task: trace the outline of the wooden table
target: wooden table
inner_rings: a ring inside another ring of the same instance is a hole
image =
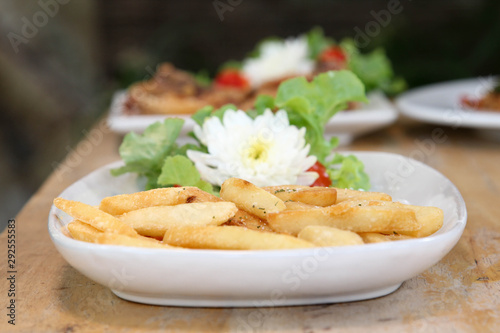
[[[65,188],[81,177],[101,166],[119,159],[117,152],[122,137],[112,133],[101,123],[95,127],[88,138],[82,141],[68,157],[62,168],[52,174],[16,217],[17,250],[16,255],[16,326],[9,325],[7,292],[9,285],[6,260],[1,262],[2,308],[0,332],[113,332],[117,331],[138,332],[168,330],[182,332],[231,332],[241,330],[246,332],[500,332],[500,143],[483,139],[477,131],[439,127],[402,121],[390,128],[358,139],[348,148],[352,150],[388,151],[408,156],[424,157],[424,162],[442,172],[459,188],[467,204],[469,218],[464,234],[456,247],[439,263],[422,274],[405,282],[399,290],[383,298],[349,303],[260,309],[252,308],[184,308],[152,306],[132,303],[119,299],[106,288],[88,279],[69,266],[58,253],[49,238],[47,230],[47,217],[52,200]],[[4,257],[7,252],[7,231],[0,236]],[[436,140],[435,133],[441,133],[441,140]]]

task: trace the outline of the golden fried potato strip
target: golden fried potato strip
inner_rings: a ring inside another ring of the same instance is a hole
[[[113,215],[121,215],[130,211],[148,207],[157,206],[175,205],[185,203],[196,202],[200,200],[200,198],[204,198],[204,201],[211,201],[208,199],[214,196],[195,187],[171,187],[169,188],[161,188],[129,194],[118,195],[104,198],[101,202],[99,208],[103,211]]]
[[[287,210],[300,210],[317,208],[321,208],[320,206],[316,206],[308,204],[302,202],[290,201],[285,201],[286,209]]]
[[[286,205],[282,200],[261,188],[260,188],[249,182],[238,178],[229,178],[222,184],[220,194],[221,198],[227,201],[230,201],[235,203],[237,207],[255,215],[262,219],[266,219],[268,214],[281,211],[286,209]]]
[[[337,191],[335,188],[321,187],[295,186],[271,186],[267,187],[263,187],[263,189],[276,196],[284,201],[294,201],[316,206],[329,206],[335,204],[337,200]]]
[[[123,235],[111,233],[105,233],[95,228],[88,224],[78,220],[74,220],[67,225],[67,228],[71,237],[77,240],[93,243],[112,244],[112,239],[123,240],[122,245],[126,245],[126,243],[135,243],[132,241],[127,241],[130,239],[138,240],[139,243],[146,242],[156,244],[162,244],[159,240],[152,238],[140,236],[134,237]],[[102,243],[103,238],[107,242]],[[102,235],[106,234],[106,236]]]
[[[392,201],[391,196],[385,193],[379,192],[358,191],[358,190],[345,189],[335,188],[337,191],[337,199],[336,203],[340,203],[345,201],[360,200],[367,200],[388,201]]]
[[[125,224],[115,217],[92,206],[76,201],[68,200],[61,198],[56,198],[54,201],[54,205],[74,218],[86,223],[99,230],[104,232],[115,233],[136,237],[138,234],[133,228]]]
[[[103,232],[95,228],[88,224],[78,220],[74,220],[67,225],[67,228],[72,238],[78,240],[88,242],[95,242],[96,238]]]
[[[128,212],[119,217],[121,221],[135,229],[141,235],[153,237],[163,237],[167,229],[172,227],[189,226],[216,226],[224,223],[234,216],[238,210],[233,202],[206,202],[185,204],[181,204],[173,206],[159,206],[149,207]]]
[[[271,228],[267,224],[267,222],[252,214],[242,209],[238,208],[238,210],[233,217],[232,217],[226,222],[222,225],[231,225],[245,227],[249,229],[260,231],[268,231],[273,232]],[[220,202],[224,200],[211,194],[204,192],[204,195],[197,195],[190,198],[190,203],[205,202]]]
[[[263,232],[248,229],[235,226],[225,226],[213,227],[184,227],[167,229],[163,241],[170,245],[188,248],[209,249],[244,250],[262,250],[307,248],[314,247],[314,245],[306,241],[287,235]]]
[[[237,226],[246,228],[257,231],[274,232],[273,228],[270,228],[266,221],[261,219],[258,217],[239,208],[234,217],[231,218],[225,223],[221,225],[226,226]]]
[[[411,239],[415,238],[410,236],[395,233],[389,234],[373,233],[369,232],[367,233],[358,233],[358,235],[362,238],[364,243],[376,243],[392,241]]]
[[[97,236],[95,242],[99,244],[114,245],[118,245],[135,247],[156,248],[160,248],[164,249],[173,248],[173,247],[166,244],[161,243],[155,239],[143,237],[131,237],[126,235],[106,233],[101,233],[103,234]]]
[[[417,237],[425,237],[430,235],[438,231],[442,227],[444,219],[444,214],[442,209],[436,207],[428,206],[420,206],[410,205],[399,203],[395,203],[396,205],[410,209],[415,212],[416,218],[421,228],[417,230],[409,230],[405,232],[401,232],[408,236]]]
[[[417,222],[415,212],[409,208],[399,207],[391,202],[381,201],[373,201],[362,200],[358,201],[347,201],[328,207],[316,208],[301,210],[292,210],[269,214],[268,219],[268,223],[275,231],[289,234],[296,235],[307,226],[312,225],[333,227],[354,232],[375,232],[388,233],[404,231],[417,231],[420,227]]]
[[[330,227],[322,226],[307,226],[299,232],[297,237],[304,240],[308,241],[318,246],[324,247],[327,246],[338,246],[359,245],[364,244],[362,238],[357,234],[353,232]]]

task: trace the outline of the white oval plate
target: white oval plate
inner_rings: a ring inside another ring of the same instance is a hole
[[[383,296],[396,290],[402,282],[419,274],[438,262],[451,250],[460,237],[466,224],[466,208],[460,193],[450,181],[437,171],[419,162],[399,155],[375,152],[358,152],[353,153],[364,162],[371,178],[373,191],[384,191],[392,195],[394,199],[421,205],[438,206],[444,210],[444,225],[437,233],[426,238],[356,246],[292,250],[250,251],[148,249],[86,243],[66,237],[61,230],[72,219],[52,205],[48,221],[48,229],[53,242],[60,253],[70,265],[89,278],[102,285],[109,287],[119,297],[136,302],[159,305],[200,307],[279,306],[353,301]],[[110,168],[120,166],[119,161],[99,169],[78,181],[61,193],[61,197],[96,205],[106,196],[135,192],[141,190],[138,180],[132,173],[113,178],[109,173]]]
[[[382,92],[372,92],[368,94],[369,103],[362,105],[360,109],[346,111],[342,111],[335,115],[325,127],[325,133],[327,137],[338,136],[341,144],[349,143],[353,138],[382,128],[395,122],[398,116],[398,112],[392,104]],[[126,91],[120,91],[114,94],[108,119],[108,126],[116,133],[124,134],[133,131],[133,132],[142,133],[146,127],[155,122],[161,121],[167,117],[163,115],[128,115],[124,113],[124,104],[127,98]],[[185,123],[180,135],[182,138],[186,139],[187,133],[192,132],[195,122],[187,115],[170,115],[173,117],[184,119]]]
[[[425,86],[408,91],[396,99],[396,105],[404,115],[417,120],[429,123],[457,127],[463,127],[487,129],[500,129],[500,112],[496,111],[481,111],[463,108],[460,104],[460,99],[464,96],[478,98],[493,87],[495,81],[495,77],[489,77],[487,78],[478,78],[446,82]]]

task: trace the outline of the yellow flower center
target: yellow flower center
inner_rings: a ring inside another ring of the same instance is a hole
[[[256,137],[258,138],[253,138],[243,153],[243,155],[248,164],[252,164],[265,162],[268,158],[268,154],[270,147],[270,143],[265,141],[260,137]]]

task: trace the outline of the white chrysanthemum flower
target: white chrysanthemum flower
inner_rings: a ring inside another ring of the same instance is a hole
[[[260,55],[256,58],[250,58],[244,61],[242,70],[245,76],[253,87],[258,87],[264,83],[284,78],[290,76],[298,76],[311,74],[314,68],[314,62],[308,58],[308,54],[309,50],[307,41],[305,37],[300,37],[296,38],[290,38],[283,41],[272,41],[264,42],[260,48]]]
[[[194,163],[201,175],[202,179],[219,186],[227,179],[233,177],[244,179],[258,186],[267,186],[291,184],[306,185],[312,184],[319,175],[315,172],[306,171],[316,162],[316,156],[308,156],[309,148],[305,141],[305,130],[290,125],[286,111],[281,110],[274,114],[269,110],[265,110],[264,114],[253,119],[243,111],[227,110],[224,115],[222,121],[217,117],[207,118],[202,127],[195,125],[194,132],[196,136],[208,149],[208,154],[197,151],[188,150],[187,155]]]

